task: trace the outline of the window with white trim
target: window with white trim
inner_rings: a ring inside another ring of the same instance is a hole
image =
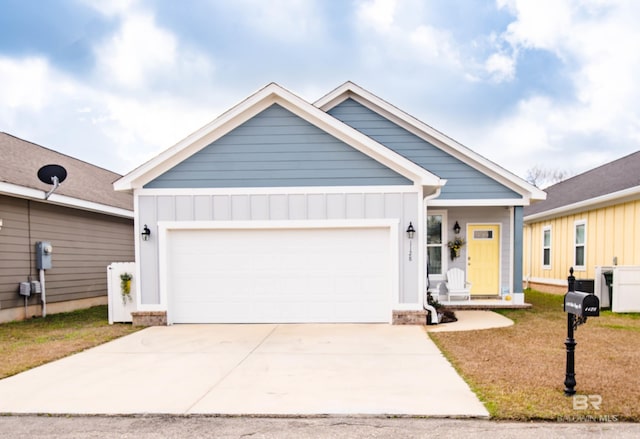
[[[586,220],[581,220],[574,223],[574,269],[579,270],[584,270],[586,263]]]
[[[443,263],[444,261],[443,255],[447,254],[443,251],[446,237],[444,235],[445,231],[442,225],[446,225],[446,212],[431,211],[427,216],[427,258],[428,275],[442,275],[444,271]]]
[[[547,226],[543,228],[542,257],[542,265],[544,269],[551,269],[551,226]]]

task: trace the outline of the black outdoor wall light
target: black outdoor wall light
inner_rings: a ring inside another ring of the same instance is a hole
[[[453,230],[456,233],[454,234],[459,234],[461,230],[461,228],[457,220],[454,225]]]
[[[409,259],[409,261],[412,261],[412,238],[413,240],[415,234],[415,230],[411,222],[410,223],[406,231],[407,235],[410,240]]]
[[[412,222],[411,221],[406,231],[407,235],[409,239],[413,239],[415,232],[415,230],[412,224]]]
[[[141,234],[143,241],[148,241],[150,237],[151,233],[150,229],[148,228],[146,224],[145,224],[143,228],[143,230]]]

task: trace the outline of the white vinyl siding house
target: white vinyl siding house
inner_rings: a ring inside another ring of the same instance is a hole
[[[347,83],[312,105],[276,84],[270,84],[189,137],[115,183],[116,190],[134,191],[137,226],[149,225],[152,239],[137,242],[136,250],[139,263],[139,311],[165,311],[168,323],[205,322],[392,322],[392,311],[421,309],[427,281],[427,262],[429,254],[442,279],[447,266],[446,239],[453,213],[462,226],[467,220],[492,219],[511,232],[521,220],[521,206],[544,195],[523,181],[447,139],[433,138],[423,125],[354,84]],[[522,246],[511,233],[501,242],[501,283],[513,291],[522,291],[520,283],[513,280],[514,250]],[[427,237],[428,217],[441,221],[439,236]],[[409,239],[406,230],[410,223],[417,229],[414,239]]]

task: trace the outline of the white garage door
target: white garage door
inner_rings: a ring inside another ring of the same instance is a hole
[[[167,274],[168,317],[171,323],[249,323],[290,322],[389,322],[391,314],[392,280],[390,233],[389,228],[275,229],[248,229],[168,230],[167,235]]]

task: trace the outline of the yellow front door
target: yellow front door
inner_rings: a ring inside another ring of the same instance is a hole
[[[500,291],[499,287],[500,265],[500,225],[496,224],[483,224],[481,225],[467,225],[467,240],[468,244],[467,255],[467,277],[469,282],[471,282],[471,295],[499,295]]]

